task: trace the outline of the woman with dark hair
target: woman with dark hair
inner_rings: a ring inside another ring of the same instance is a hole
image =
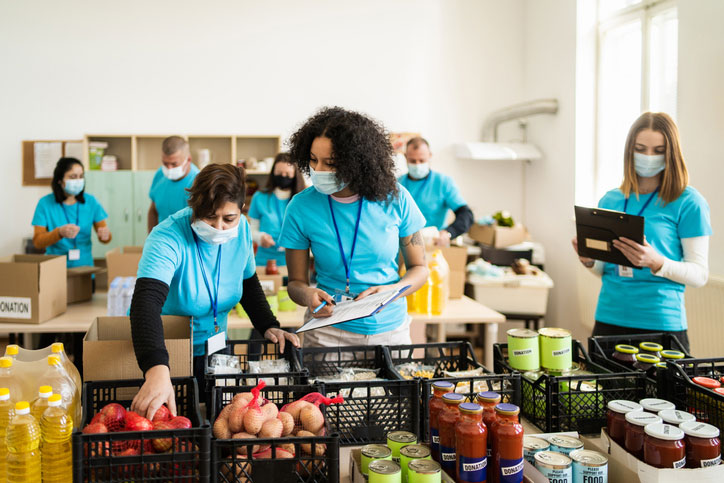
[[[151,418],[164,402],[175,415],[175,400],[170,378],[169,357],[165,347],[161,315],[176,315],[192,317],[193,335],[194,373],[201,392],[205,392],[203,359],[206,341],[216,336],[224,346],[228,312],[240,302],[257,330],[267,339],[278,344],[283,353],[286,339],[299,346],[298,336],[282,331],[268,304],[256,274],[250,229],[242,211],[245,200],[244,170],[231,165],[211,164],[200,171],[189,190],[189,207],[178,211],[156,226],[146,240],[137,273],[137,280],[130,310],[133,344],[138,363],[146,381],[132,402],[132,409]]]
[[[334,107],[323,109],[308,120],[290,139],[290,157],[304,174],[310,174],[313,185],[294,197],[287,208],[279,244],[285,247],[289,277],[289,295],[295,302],[308,308],[307,317],[326,317],[332,314],[335,302],[363,298],[374,293],[399,289],[409,285],[406,293],[412,293],[423,285],[428,275],[422,238],[419,232],[425,225],[425,219],[406,189],[399,185],[395,177],[392,148],[383,126],[362,114]],[[400,297],[373,316],[306,332],[304,339],[304,347],[352,345],[401,344],[410,343],[409,324],[405,297]],[[310,286],[308,274],[310,248],[314,258],[318,284],[314,287]],[[407,271],[401,279],[398,273],[398,255],[402,251]]]
[[[304,180],[296,165],[292,163],[288,153],[279,153],[276,157],[272,166],[265,189],[255,193],[252,198],[248,214],[253,240],[258,246],[256,257],[256,265],[265,266],[268,260],[275,260],[278,265],[286,265],[284,249],[277,244],[286,208],[291,198],[305,188]]]
[[[85,192],[84,168],[77,158],[61,158],[56,165],[51,185],[53,193],[47,195],[39,200],[32,221],[34,228],[33,244],[37,249],[45,249],[47,254],[67,255],[67,267],[93,266],[91,247],[91,230],[95,229],[101,243],[111,242],[111,234],[106,224],[107,214],[96,198]]]

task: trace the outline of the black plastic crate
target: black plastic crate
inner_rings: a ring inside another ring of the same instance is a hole
[[[345,400],[344,404],[328,406],[326,415],[330,430],[340,434],[340,445],[362,445],[372,443],[386,443],[386,436],[389,431],[402,430],[418,433],[420,428],[420,391],[418,382],[414,380],[401,380],[391,367],[381,346],[346,346],[342,347],[294,349],[297,370],[309,370],[310,381],[316,377],[337,375],[342,368],[360,368],[378,370],[377,377],[385,380],[378,381],[364,380],[349,382],[323,382],[324,393],[328,396],[343,395]]]
[[[285,437],[269,439],[256,438],[252,440],[225,440],[213,438],[211,442],[213,481],[228,483],[255,481],[281,483],[313,482],[328,483],[339,483],[339,435],[331,433],[326,420],[327,435],[314,437]],[[320,387],[313,385],[284,385],[282,386],[267,386],[262,389],[260,394],[268,400],[276,404],[280,408],[312,392],[319,392]],[[213,407],[213,421],[224,406],[230,403],[236,394],[251,391],[252,387],[216,387],[212,389]],[[250,454],[254,445],[270,445],[273,457],[268,459],[254,459]],[[276,458],[275,449],[287,444],[294,444],[294,458]],[[314,454],[317,445],[326,445],[325,455],[312,455],[304,453],[301,448],[302,444],[310,444]],[[237,450],[246,447],[247,455],[239,455]],[[328,409],[323,405],[319,407],[324,414]]]
[[[89,481],[98,482],[117,482],[126,481],[149,482],[165,482],[171,480],[177,482],[210,482],[210,425],[201,415],[199,408],[198,389],[194,378],[173,378],[177,413],[190,419],[193,427],[189,429],[163,430],[90,434],[82,434],[81,430],[105,405],[114,402],[129,408],[132,400],[145,380],[86,381],[83,388],[83,422],[73,433],[73,478],[76,483]],[[150,453],[145,450],[153,439],[172,438],[171,450],[165,453]],[[140,456],[118,456],[114,453],[131,443],[139,446]]]
[[[393,369],[400,378],[404,377],[395,369],[398,365],[411,362],[434,367],[432,378],[419,378],[421,402],[421,424],[418,439],[422,441],[428,442],[429,431],[428,406],[432,391],[432,384],[437,381],[447,381],[456,385],[456,391],[474,400],[474,396],[477,392],[488,391],[494,391],[501,394],[502,402],[510,403],[520,406],[521,400],[521,392],[520,373],[493,374],[477,361],[470,343],[465,341],[389,346],[384,347]],[[478,376],[454,378],[444,376],[445,371],[467,371],[482,368],[485,373]]]
[[[676,350],[685,354],[686,358],[692,357],[684,348],[676,337],[669,333],[661,332],[657,333],[626,335],[600,336],[590,337],[588,341],[588,352],[592,361],[614,372],[628,372],[632,369],[611,358],[617,344],[625,344],[637,347],[642,342],[651,342],[661,344],[665,350]],[[656,373],[650,373],[646,381],[646,393],[648,397],[656,397],[661,398],[665,397],[665,386],[655,377]]]
[[[567,376],[550,376],[542,373],[535,381],[529,379],[524,372],[521,378],[521,411],[524,416],[545,432],[576,431],[585,434],[597,434],[606,424],[606,405],[610,400],[621,399],[637,401],[645,397],[646,374],[641,371],[612,373],[607,369],[591,361],[579,341],[572,340],[573,361],[581,364],[582,368],[595,374],[589,375]],[[507,344],[494,344],[495,372],[515,372],[507,362]]]
[[[698,420],[714,425],[724,432],[724,395],[699,385],[692,381],[692,378],[699,376],[711,377],[719,381],[724,374],[724,358],[710,358],[708,359],[687,359],[685,364],[667,363],[666,382],[666,398],[680,409],[687,411],[695,415]]]

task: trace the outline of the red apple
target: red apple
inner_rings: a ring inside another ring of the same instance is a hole
[[[126,420],[125,432],[142,431],[148,431],[153,430],[153,423],[146,418],[136,415]],[[144,452],[149,453],[153,452],[153,447],[150,440],[144,440]],[[128,442],[128,447],[135,448],[140,448],[140,440],[132,440]]]
[[[156,438],[151,440],[153,448],[156,452],[162,453],[168,451],[172,446],[173,442],[173,438],[169,437],[165,438]],[[159,421],[154,423],[154,430],[165,430],[176,429],[171,423],[170,421]]]
[[[153,422],[162,421],[167,421],[171,419],[171,415],[170,411],[165,404],[158,409],[154,415],[152,420]]]
[[[183,416],[176,416],[170,420],[170,423],[177,429],[190,429],[192,426],[191,421],[187,418]]]
[[[110,403],[102,408],[101,413],[101,420],[111,432],[123,431],[126,421],[126,410],[119,403]]]
[[[82,431],[83,434],[88,434],[107,433],[108,429],[103,423],[97,422],[93,423],[86,426]]]
[[[84,444],[84,453],[87,457],[89,448],[90,448],[91,456],[109,456],[110,452],[110,443],[107,441],[89,441]],[[87,425],[82,431],[83,434],[93,434],[108,433],[108,430],[104,424],[97,422]]]

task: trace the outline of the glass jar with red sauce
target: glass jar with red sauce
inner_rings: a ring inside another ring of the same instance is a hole
[[[518,417],[520,411],[518,406],[510,404],[502,403],[495,406],[496,418],[489,433],[491,434],[492,446],[492,456],[489,462],[488,483],[521,483],[523,479],[523,445],[524,431]]]
[[[612,400],[607,405],[607,431],[610,437],[620,445],[623,447],[625,443],[625,426],[626,422],[625,417],[627,413],[634,411],[642,411],[643,409],[641,405],[632,401],[624,400]]]
[[[265,271],[266,275],[275,275],[279,274],[278,268],[277,265],[277,261],[274,259],[269,259],[268,261],[267,259],[266,267]]]
[[[456,461],[457,483],[486,483],[487,463],[487,428],[483,421],[483,407],[474,403],[463,403],[459,405],[460,417],[455,427]]]
[[[645,463],[658,468],[683,468],[686,464],[686,449],[684,441],[684,432],[678,427],[662,423],[650,424],[645,427],[644,452],[644,459]]]
[[[719,465],[721,462],[721,445],[719,437],[720,433],[719,428],[709,424],[698,422],[684,422],[679,425],[679,429],[683,430],[685,435],[686,455],[686,468],[700,468]]]
[[[643,411],[633,411],[626,414],[625,419],[625,449],[634,456],[643,461],[644,457],[644,452],[645,426],[649,424],[659,424],[663,422],[659,416]]]
[[[456,465],[455,442],[455,426],[460,416],[459,405],[466,399],[463,395],[452,392],[443,395],[442,398],[444,405],[440,411],[438,416],[439,438],[439,450],[440,464],[443,470],[450,475],[454,475]]]
[[[428,406],[429,408],[429,436],[431,455],[433,460],[440,462],[439,453],[439,426],[438,417],[440,412],[445,404],[442,398],[444,394],[451,393],[455,387],[452,383],[445,381],[439,381],[432,384],[433,393],[429,400]]]
[[[638,348],[630,345],[622,344],[618,344],[615,346],[615,350],[611,357],[618,362],[632,369],[634,363],[636,362],[636,356],[639,352]]]
[[[476,400],[477,404],[481,405],[483,409],[483,421],[489,430],[496,417],[495,406],[501,402],[501,396],[499,393],[492,391],[487,391],[485,392],[481,392],[476,395]]]

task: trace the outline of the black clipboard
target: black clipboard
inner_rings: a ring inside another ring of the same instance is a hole
[[[644,237],[644,217],[604,209],[575,206],[575,214],[579,256],[585,257],[621,265],[637,268],[617,249],[613,246],[612,241],[620,237],[625,237],[643,245]]]

